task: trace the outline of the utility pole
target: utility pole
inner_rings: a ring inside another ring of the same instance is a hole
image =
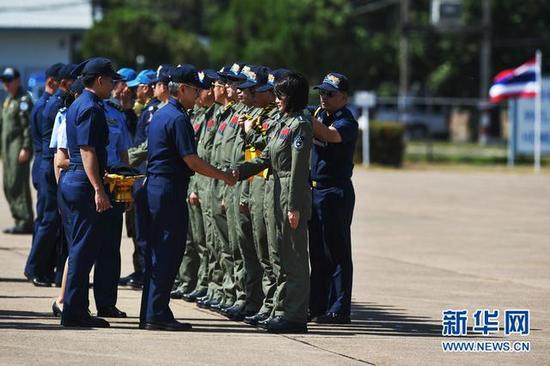
[[[487,143],[490,124],[488,93],[489,87],[491,56],[491,0],[482,0],[482,34],[480,54],[480,91],[479,89],[480,109],[479,138],[478,139],[479,144],[484,145]]]
[[[398,110],[398,114],[400,122],[404,123],[403,119],[406,106],[406,97],[408,93],[409,77],[409,46],[408,35],[409,13],[409,0],[400,0],[400,20],[399,27],[400,25],[399,60],[399,87]]]

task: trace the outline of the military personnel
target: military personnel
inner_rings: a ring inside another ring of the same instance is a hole
[[[15,222],[14,226],[2,231],[9,234],[31,234],[33,230],[33,215],[30,188],[30,161],[32,154],[32,139],[29,125],[31,112],[33,106],[30,94],[24,91],[21,85],[20,74],[18,70],[12,67],[7,67],[0,75],[0,79],[8,95],[3,103],[0,125],[1,132],[0,136],[1,152],[3,163],[3,179],[4,193],[9,205],[12,216]]]
[[[31,248],[34,246],[36,232],[42,218],[44,207],[44,197],[41,196],[38,186],[39,182],[39,176],[40,164],[42,160],[42,136],[40,130],[40,120],[47,101],[56,91],[59,85],[57,78],[59,70],[65,65],[61,63],[56,63],[48,68],[45,73],[46,79],[44,92],[37,101],[34,106],[31,115],[31,130],[33,141],[33,147],[34,157],[31,172],[32,183],[37,192],[36,215],[33,231],[33,238]],[[32,281],[36,277],[34,273],[34,267],[27,261],[24,272],[25,276]],[[37,282],[43,282],[45,279],[41,279]]]
[[[284,124],[259,157],[238,165],[238,174],[242,180],[269,168],[274,177],[275,184],[274,196],[279,198],[275,206],[275,216],[279,238],[280,269],[277,278],[277,291],[272,316],[266,323],[267,331],[275,333],[300,333],[307,332],[307,316],[309,292],[309,269],[307,249],[307,224],[310,216],[311,204],[311,193],[309,185],[309,162],[312,139],[312,129],[310,121],[302,113],[307,104],[309,87],[306,79],[299,74],[291,72],[275,84],[275,93],[279,110],[283,113],[281,123]]]
[[[145,141],[147,137],[147,130],[153,114],[160,102],[157,98],[154,97],[154,88],[158,80],[156,71],[149,69],[145,69],[140,72],[135,79],[127,82],[127,86],[130,88],[135,88],[136,96],[136,104],[140,104],[140,113],[136,112],[138,118],[134,140],[134,147]]]
[[[272,310],[276,288],[276,278],[280,264],[277,251],[278,239],[273,215],[275,200],[272,194],[273,190],[273,176],[267,169],[252,178],[250,185],[250,212],[253,228],[254,240],[257,256],[263,270],[261,283],[264,295],[262,305],[256,314],[245,317],[244,321],[249,324],[254,325],[269,318]],[[255,91],[254,104],[262,110],[257,117],[246,121],[244,125],[247,145],[247,160],[251,160],[260,155],[267,145],[270,139],[276,132],[279,126],[280,113],[275,104],[275,96],[273,92],[274,82],[286,74],[290,70],[278,69],[269,73],[266,83],[258,86]]]
[[[234,204],[234,188],[222,184],[218,181],[213,180],[211,189],[212,195],[212,211],[214,219],[217,237],[221,245],[221,252],[220,263],[223,274],[222,296],[219,301],[212,299],[206,299],[197,302],[198,307],[207,307],[213,310],[222,312],[232,308],[232,310],[240,310],[245,304],[246,296],[244,287],[245,277],[244,266],[238,245],[236,228],[238,224],[237,216],[232,208]],[[212,164],[223,170],[231,168],[232,160],[232,154],[235,140],[240,131],[238,120],[238,114],[243,104],[235,103],[237,99],[236,86],[243,80],[239,70],[245,65],[234,63],[233,65],[222,68],[218,73],[225,83],[226,96],[227,104],[216,117],[221,119],[213,145],[214,153],[212,157]]]
[[[109,323],[103,319],[91,316],[88,311],[89,273],[103,245],[101,215],[112,207],[103,182],[103,178],[107,165],[107,148],[109,137],[109,130],[103,107],[103,100],[109,97],[113,88],[113,81],[121,78],[113,69],[110,60],[100,57],[90,59],[80,65],[77,69],[86,88],[82,94],[67,110],[66,126],[68,147],[71,163],[60,183],[63,199],[67,204],[70,227],[71,240],[69,244],[68,271],[64,303],[61,324],[66,327],[109,327]]]
[[[316,86],[320,94],[320,107],[313,121],[314,134],[315,138],[312,153],[311,172],[313,199],[309,246],[311,265],[311,296],[310,309],[316,323],[343,324],[350,322],[352,284],[353,270],[351,248],[351,228],[355,198],[354,188],[351,180],[353,167],[353,157],[358,131],[358,125],[351,112],[346,108],[349,89],[349,81],[344,75],[337,73],[328,73],[321,84]]]
[[[180,267],[179,279],[180,283],[177,289],[171,292],[171,298],[181,298],[192,303],[198,297],[205,296],[208,288],[208,251],[206,247],[206,228],[208,224],[204,218],[209,214],[208,201],[206,197],[201,203],[202,198],[208,196],[206,188],[210,183],[210,178],[195,174],[190,180],[188,196],[189,208],[189,220],[190,224],[185,254]],[[210,158],[208,148],[204,143],[210,143],[211,139],[205,137],[206,133],[213,137],[212,128],[208,129],[208,123],[213,124],[213,115],[216,109],[214,99],[213,82],[219,78],[215,70],[204,70],[199,73],[199,79],[203,85],[196,102],[196,107],[191,119],[195,135],[198,156],[209,163]],[[208,211],[203,214],[203,209]]]
[[[42,218],[37,228],[27,263],[34,273],[33,284],[37,286],[50,286],[53,281],[60,287],[64,267],[66,252],[61,229],[61,220],[57,203],[57,182],[55,174],[53,161],[55,150],[49,148],[54,125],[57,114],[64,104],[64,99],[75,78],[73,71],[77,65],[67,64],[60,69],[57,76],[59,87],[46,104],[39,122],[42,144],[42,160],[39,173],[39,195],[44,202]]]
[[[148,161],[146,182],[149,232],[147,237],[146,274],[141,306],[140,321],[140,329],[178,331],[191,329],[191,324],[177,322],[169,307],[170,291],[183,256],[187,225],[187,213],[186,200],[189,178],[194,171],[223,181],[232,185],[237,181],[228,173],[215,168],[197,156],[194,141],[194,134],[185,109],[191,108],[197,96],[198,90],[201,86],[196,70],[189,65],[183,65],[172,70],[170,76],[170,91],[173,98],[153,116],[148,138]]]

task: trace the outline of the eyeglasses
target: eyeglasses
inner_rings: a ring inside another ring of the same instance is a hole
[[[321,89],[319,93],[322,97],[331,98],[337,93],[333,91],[322,90]]]
[[[277,99],[281,100],[286,99],[287,96],[286,95],[279,92],[276,92],[274,93]]]

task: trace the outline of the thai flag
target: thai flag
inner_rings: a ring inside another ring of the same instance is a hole
[[[496,103],[509,98],[532,98],[537,96],[538,84],[538,79],[537,75],[538,67],[535,57],[515,69],[509,69],[502,71],[495,76],[494,83],[490,89],[489,94],[491,102]]]

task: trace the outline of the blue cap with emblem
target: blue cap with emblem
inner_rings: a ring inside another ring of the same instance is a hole
[[[139,85],[151,85],[157,82],[158,81],[157,77],[157,73],[153,70],[149,69],[145,69],[140,72],[135,79],[128,81],[127,84],[128,87],[135,87]]]
[[[331,72],[325,76],[322,83],[313,87],[313,89],[318,89],[330,91],[336,91],[345,92],[349,91],[349,82],[346,76],[338,73],[333,73]]]
[[[170,69],[174,66],[167,64],[163,64],[158,67],[158,68],[156,72],[156,76],[159,82],[165,83],[167,84],[170,80]]]
[[[118,70],[117,73],[122,76],[122,79],[121,80],[126,82],[132,80],[133,80],[137,77],[137,73],[134,69],[126,67],[125,67]]]
[[[211,69],[205,69],[198,72],[199,80],[200,81],[202,85],[202,89],[210,89],[215,81],[220,79],[220,77],[216,71]]]
[[[199,79],[198,73],[196,69],[193,65],[187,64],[183,64],[171,69],[170,72],[170,80],[171,82],[187,84],[198,88],[202,88],[202,84]]]
[[[0,80],[4,81],[2,82],[10,81],[14,79],[16,79],[20,77],[20,72],[15,68],[12,67],[8,67],[3,70],[2,74],[0,74]]]
[[[245,89],[257,86],[266,84],[268,80],[268,71],[265,67],[259,66],[248,65],[243,67],[240,74],[247,79],[243,82],[236,87],[240,89]]]
[[[265,92],[273,89],[275,82],[290,72],[290,70],[282,68],[281,68],[274,70],[269,73],[267,81],[264,85],[260,86],[256,89],[256,92],[259,93]]]
[[[80,64],[75,68],[74,73],[83,77],[108,76],[112,77],[113,80],[121,80],[122,76],[115,72],[113,68],[112,63],[109,59],[102,57],[96,57],[88,59]]]
[[[227,65],[223,67],[218,71],[218,75],[230,81],[242,81],[246,80],[246,77],[241,74],[240,73],[240,72],[244,67],[247,64],[243,63],[233,63],[231,66]]]
[[[66,65],[63,63],[55,63],[47,68],[45,72],[45,74],[46,78],[53,77],[53,78],[57,78],[59,74],[59,71]]]

